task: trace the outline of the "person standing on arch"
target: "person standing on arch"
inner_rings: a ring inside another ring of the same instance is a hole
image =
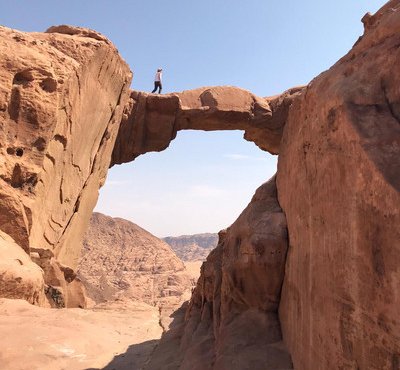
[[[158,93],[161,94],[162,86],[162,69],[160,68],[158,68],[154,80],[154,88],[152,92],[153,93],[155,93],[157,89],[159,89]]]

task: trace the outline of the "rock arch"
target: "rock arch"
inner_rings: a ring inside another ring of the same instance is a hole
[[[161,151],[167,148],[179,130],[203,130],[207,131],[224,130],[243,130],[245,139],[253,142],[261,149],[276,155],[279,151],[279,146],[290,105],[297,96],[299,96],[304,87],[293,88],[276,97],[266,98],[260,98],[246,90],[230,86],[220,86],[218,87],[206,87],[182,92],[163,95],[158,95],[135,91],[131,91],[129,100],[125,108],[121,124],[112,155],[111,165],[125,163],[133,160],[139,155],[152,151]]]
[[[290,90],[279,97],[263,99],[233,87],[205,88],[180,93],[157,96],[128,90],[131,73],[110,42],[96,32],[65,26],[52,28],[49,33],[33,35],[0,27],[4,59],[0,59],[0,230],[18,242],[7,250],[11,242],[6,235],[0,239],[6,262],[12,262],[12,275],[1,274],[1,293],[17,281],[29,282],[28,300],[39,303],[40,283],[21,275],[22,266],[32,260],[20,258],[21,247],[41,260],[55,258],[73,267],[79,252],[79,243],[110,165],[128,162],[149,151],[165,149],[180,129],[240,129],[261,148],[280,155],[276,182],[264,186],[256,193],[254,201],[267,203],[280,221],[282,206],[288,227],[289,248],[280,300],[272,303],[276,318],[277,303],[284,338],[297,369],[326,368],[398,368],[400,361],[399,329],[400,281],[399,209],[400,199],[400,139],[399,120],[400,0],[391,0],[377,14],[364,17],[365,32],[349,53],[328,70],[313,80],[303,93],[301,89]],[[202,359],[202,340],[215,339],[215,329],[226,330],[235,318],[239,318],[225,342],[207,343],[211,358],[228,365],[225,349],[236,355],[235,343],[227,341],[241,333],[250,334],[241,320],[244,307],[260,311],[259,300],[241,294],[240,287],[247,287],[248,275],[243,273],[248,261],[263,261],[249,256],[249,249],[241,236],[250,230],[246,237],[256,253],[262,252],[258,243],[264,236],[239,223],[269,218],[267,206],[255,207],[256,218],[251,205],[244,212],[230,235],[221,234],[220,247],[203,269],[203,277],[192,298],[191,311],[186,315],[194,324],[186,328],[187,342],[183,344],[192,363],[194,351]],[[220,284],[220,268],[228,258],[229,278],[226,285]],[[220,326],[214,308],[221,305],[227,324]],[[59,275],[73,275],[64,266],[58,266]],[[249,335],[245,339],[257,346],[259,340]],[[270,195],[280,198],[278,204],[270,201]],[[1,269],[8,271],[10,264],[3,263]],[[262,313],[268,316],[268,310],[261,307]],[[227,297],[223,305],[220,297]]]

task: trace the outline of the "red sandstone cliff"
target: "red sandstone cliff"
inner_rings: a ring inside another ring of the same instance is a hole
[[[290,242],[280,306],[280,317],[284,339],[292,356],[296,369],[395,369],[400,367],[400,228],[400,71],[400,1],[391,1],[375,15],[364,17],[365,33],[349,53],[327,71],[314,80],[292,107],[285,127],[278,164],[277,182],[279,201],[286,215]]]
[[[184,354],[180,369],[189,369],[191,360],[201,369],[200,358],[207,356],[211,369],[246,369],[247,349],[259,346],[277,332],[258,317],[254,330],[252,318],[244,318],[237,332],[235,323],[242,320],[244,312],[262,312],[267,318],[278,306],[283,339],[292,358],[295,369],[398,369],[400,365],[400,271],[398,265],[400,257],[399,231],[400,213],[400,77],[398,70],[400,58],[400,1],[391,1],[375,15],[363,17],[365,32],[350,52],[329,70],[314,79],[294,101],[288,112],[279,151],[277,190],[279,203],[286,217],[289,243],[285,270],[278,265],[255,268],[249,252],[242,249],[243,239],[258,232],[269,233],[273,223],[263,224],[259,215],[243,221],[243,214],[221,239],[220,244],[203,266],[199,283],[192,297],[181,343]],[[266,356],[267,350],[252,352],[252,369],[277,369],[284,365],[268,364],[277,353]],[[272,296],[263,298],[263,292],[274,282],[283,282],[282,291],[275,290],[276,306],[265,306]],[[272,248],[277,244],[266,239],[261,250],[275,252]],[[257,238],[251,239],[250,247],[257,251],[260,247]],[[247,210],[257,206],[257,195]],[[262,279],[263,284],[254,283],[255,277]],[[248,344],[249,332],[254,336]],[[263,263],[259,257],[255,265]],[[243,345],[246,350],[236,351]],[[268,207],[260,206],[265,213]]]
[[[285,265],[288,243],[286,219],[279,205],[274,177],[257,190],[249,205],[229,228],[221,232],[217,248],[211,252],[201,270],[201,274],[191,300],[186,316],[185,330],[181,342],[181,348],[184,353],[181,369],[245,369],[251,365],[251,369],[287,369],[292,368],[290,356],[282,342],[278,311],[281,289],[285,271]]]
[[[10,235],[27,253],[34,252],[34,257],[45,273],[44,279],[50,286],[57,274],[57,291],[68,288],[61,280],[75,280],[66,268],[75,268],[79,256],[81,240],[96,202],[99,188],[105,179],[126,99],[131,78],[131,72],[114,47],[105,37],[93,31],[65,26],[51,28],[45,33],[25,33],[0,26],[0,46],[2,55],[0,66],[0,230]]]

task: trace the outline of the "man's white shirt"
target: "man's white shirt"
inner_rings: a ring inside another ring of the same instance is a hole
[[[161,82],[162,80],[162,72],[157,72],[155,76],[155,77],[154,81],[157,82]]]

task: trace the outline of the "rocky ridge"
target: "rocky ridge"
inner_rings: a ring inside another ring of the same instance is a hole
[[[202,233],[204,234],[184,235],[176,237],[166,237],[161,239],[171,246],[172,250],[176,253],[178,257],[184,261],[188,262],[195,261],[204,261],[210,252],[217,246],[218,242],[218,234],[210,233]]]
[[[93,213],[89,227],[84,237],[83,244],[82,256],[78,266],[78,274],[84,283],[89,297],[97,303],[108,301],[128,299],[143,302],[152,305],[162,305],[162,301],[174,299],[179,301],[182,295],[193,286],[194,282],[186,271],[184,263],[179,259],[167,244],[150,233],[131,222],[120,218],[114,218],[98,213]]]

